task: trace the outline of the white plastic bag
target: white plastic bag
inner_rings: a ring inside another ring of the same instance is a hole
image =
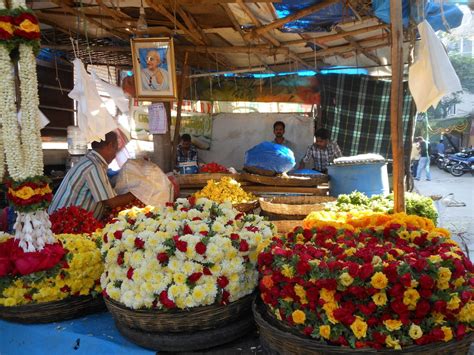
[[[460,81],[452,65],[442,44],[429,24],[426,20],[417,25],[421,39],[415,54],[415,60],[409,71],[409,79],[408,79],[410,91],[415,101],[418,112],[426,112],[430,106],[436,106],[441,99],[445,96],[462,90]]]
[[[120,171],[115,188],[118,194],[122,194],[130,192],[146,205],[159,206],[163,206],[168,202],[172,202],[173,192],[173,187],[167,176],[157,165],[152,162],[141,159],[135,160],[128,160]]]

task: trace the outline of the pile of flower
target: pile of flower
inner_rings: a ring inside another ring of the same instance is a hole
[[[367,196],[363,193],[355,191],[350,194],[345,194],[339,195],[336,201],[326,204],[326,210],[334,212],[345,212],[368,211],[383,213],[393,213],[394,204],[393,199],[393,193],[387,196],[381,195],[374,195],[370,197]],[[435,223],[437,222],[438,214],[436,208],[432,199],[415,193],[406,193],[406,214],[415,215],[431,219]]]
[[[307,336],[328,344],[350,346],[354,348],[372,347],[377,349],[388,348],[398,349],[413,345],[420,345],[461,339],[474,328],[474,269],[472,264],[456,244],[446,230],[434,228],[432,221],[424,218],[402,214],[362,216],[358,219],[339,213],[337,222],[316,221],[313,216],[304,223],[312,229],[298,228],[280,239],[274,238],[259,256],[260,285],[261,297],[277,319],[294,328]]]
[[[105,258],[105,271],[101,279],[104,295],[133,309],[171,309],[175,308],[182,309],[215,304],[226,304],[239,299],[253,292],[257,284],[258,274],[256,269],[257,255],[257,247],[260,242],[271,239],[274,232],[273,226],[258,216],[242,214],[235,210],[229,202],[218,204],[207,199],[178,199],[175,203],[163,208],[147,207],[143,209],[136,208],[120,213],[118,220],[104,227],[102,253]]]
[[[200,167],[200,172],[205,173],[228,173],[228,169],[224,166],[221,165],[214,162],[210,162],[212,163],[204,164],[204,165]]]
[[[110,223],[118,216],[120,212],[131,209],[135,207],[140,208],[144,208],[145,204],[138,199],[136,197],[133,201],[126,205],[121,206],[108,210],[104,218],[103,219],[104,225]]]
[[[234,204],[251,202],[256,200],[256,197],[252,194],[247,192],[242,189],[240,183],[230,177],[222,177],[219,181],[209,180],[206,186],[195,194],[195,198],[206,198],[216,202],[221,203],[228,201]]]
[[[51,228],[54,234],[92,234],[98,229],[102,229],[104,225],[94,217],[93,213],[77,206],[70,206],[59,209],[50,215],[50,219],[52,226]]]
[[[94,240],[85,235],[77,235],[64,234],[56,236],[57,240],[56,244],[47,244],[41,252],[32,252],[26,253],[18,246],[18,242],[8,235],[0,236],[0,306],[15,306],[33,303],[38,303],[61,300],[71,296],[94,295],[101,294],[100,279],[103,269],[100,252]]]

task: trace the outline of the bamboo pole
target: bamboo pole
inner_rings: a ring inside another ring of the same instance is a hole
[[[182,74],[180,80],[180,84],[178,96],[178,102],[176,119],[172,151],[172,163],[171,161],[172,171],[176,167],[177,147],[180,140],[180,132],[181,120],[182,104],[184,95],[184,91],[185,79],[188,74],[188,56],[189,56],[188,52],[185,52],[182,69]]]
[[[392,72],[391,95],[390,108],[391,130],[391,137],[393,160],[393,178],[394,200],[394,212],[401,212],[405,211],[404,180],[404,162],[403,139],[403,124],[402,120],[403,102],[403,43],[402,10],[400,0],[390,0],[391,39],[391,62]]]

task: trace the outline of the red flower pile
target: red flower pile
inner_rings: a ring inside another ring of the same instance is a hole
[[[329,226],[310,229],[297,228],[282,239],[274,238],[259,256],[258,263],[261,276],[259,286],[262,299],[276,318],[306,335],[329,344],[355,347],[390,348],[398,349],[411,345],[421,345],[454,339],[461,339],[474,328],[474,268],[472,263],[449,236],[436,229],[430,232],[410,225],[393,224],[385,227],[372,227],[355,231]]]
[[[10,238],[0,244],[0,278],[9,275],[27,275],[36,272],[50,269],[60,263],[67,251],[63,248],[61,243],[49,244],[45,245],[44,249],[38,252],[31,252],[25,253],[22,248],[18,246],[18,240]]]
[[[202,173],[228,173],[228,169],[225,167],[221,165],[214,162],[212,162],[201,166],[200,171]]]
[[[92,212],[90,212],[78,206],[70,206],[59,209],[50,215],[50,220],[52,224],[52,231],[56,234],[91,234],[97,230],[103,228],[103,224],[94,217]]]
[[[110,223],[114,221],[117,217],[120,212],[126,210],[130,209],[134,207],[140,208],[144,208],[145,204],[140,201],[139,199],[135,198],[135,200],[126,205],[125,205],[111,209],[103,219],[103,224],[105,225]]]

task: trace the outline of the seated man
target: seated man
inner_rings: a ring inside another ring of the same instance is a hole
[[[118,196],[112,187],[107,176],[107,170],[108,166],[116,156],[118,148],[117,136],[115,132],[108,132],[105,137],[105,141],[97,142],[92,143],[92,150],[79,161],[66,175],[57,191],[49,208],[49,214],[63,207],[74,206],[78,206],[92,212],[97,219],[102,218],[105,207],[115,208],[129,203],[133,201],[135,197],[129,192]]]
[[[315,142],[310,146],[309,146],[305,155],[301,161],[298,169],[304,169],[306,163],[308,163],[310,159],[313,159],[314,163],[313,169],[326,174],[328,165],[334,161],[334,159],[341,157],[342,155],[341,151],[337,143],[329,140],[330,134],[328,130],[323,128],[321,128],[315,131]]]
[[[179,169],[180,164],[185,163],[196,163],[197,166],[198,158],[198,153],[196,148],[191,142],[191,136],[188,134],[183,134],[181,137],[181,142],[177,148],[176,161],[176,165]]]
[[[273,143],[279,144],[285,146],[294,152],[295,152],[295,147],[293,143],[285,138],[284,139],[285,129],[285,123],[281,121],[276,121],[273,126],[273,130],[275,137],[273,141]]]

